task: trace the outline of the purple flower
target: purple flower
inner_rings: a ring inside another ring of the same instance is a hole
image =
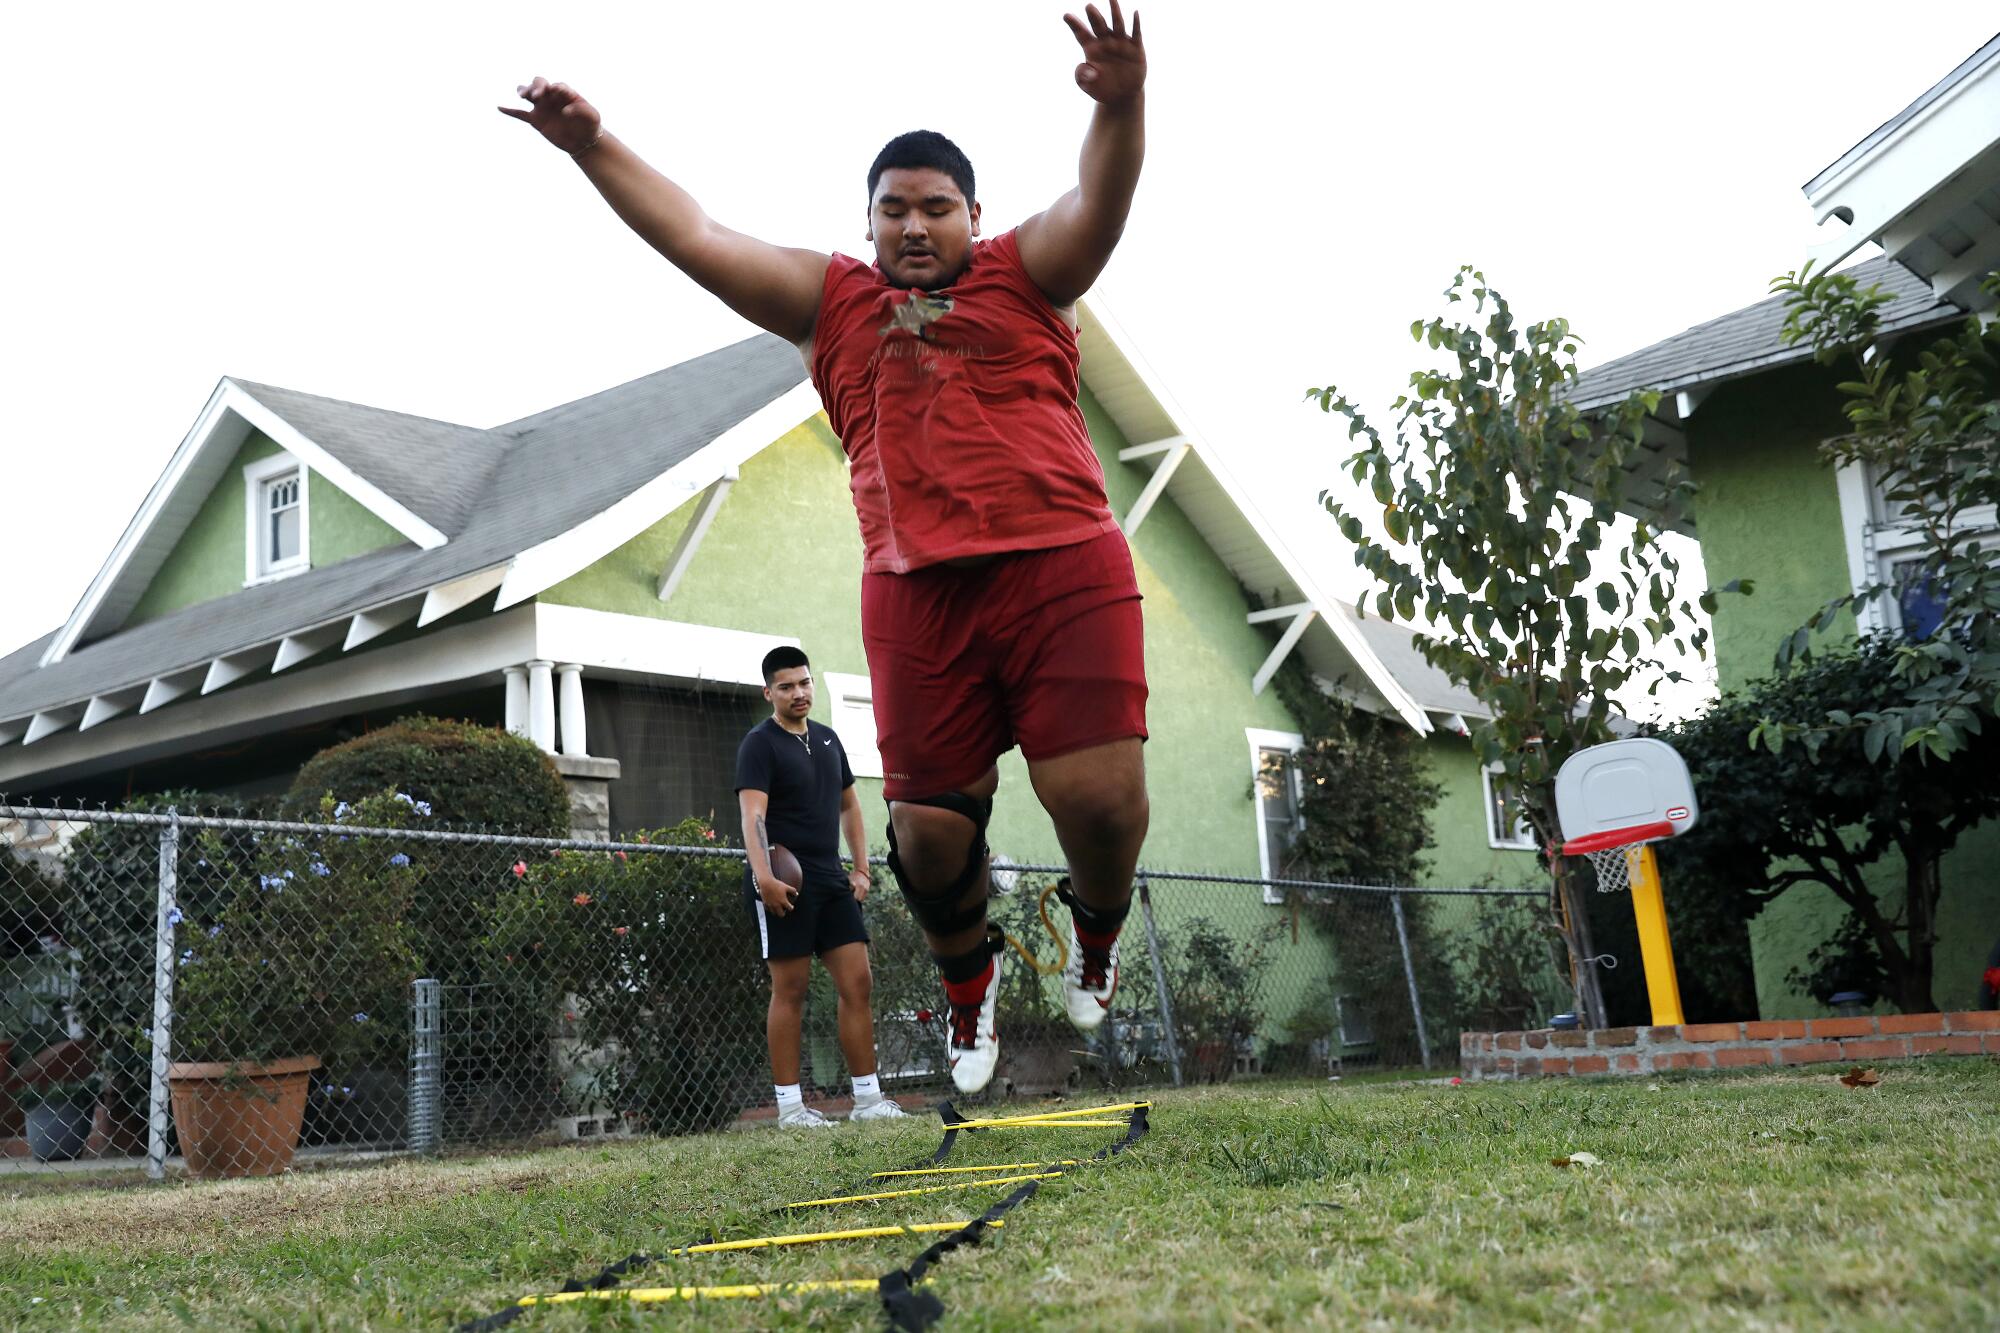
[[[343,801],[337,804],[334,811],[334,819],[339,820],[344,819],[351,810],[350,805]]]
[[[429,802],[423,801],[413,802],[413,808],[418,815],[429,817],[432,813],[432,808]]]
[[[208,928],[207,933],[210,938],[214,938],[220,934],[222,930],[221,924],[217,923]]]
[[[326,877],[330,875],[330,869],[322,862],[316,860],[310,864],[310,868],[313,874],[319,877]]]
[[[185,919],[183,913],[176,905],[168,912],[167,923],[169,927],[178,927]]]
[[[407,867],[410,863],[410,859],[406,854],[398,853],[390,859],[389,864],[393,867]]]
[[[353,1015],[352,1021],[357,1024],[366,1023],[370,1016],[365,1012],[358,1012]]]

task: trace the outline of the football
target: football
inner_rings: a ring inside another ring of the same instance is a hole
[[[799,861],[788,849],[781,845],[773,844],[769,850],[769,859],[772,871],[776,877],[794,889],[803,889],[803,872]]]

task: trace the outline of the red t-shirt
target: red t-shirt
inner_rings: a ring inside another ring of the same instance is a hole
[[[850,485],[860,522],[867,571],[903,573],[949,559],[1073,544],[1118,527],[1105,494],[1104,477],[1078,405],[1080,359],[1074,325],[1033,284],[1021,263],[1015,232],[975,244],[971,263],[950,288],[934,293],[892,286],[877,267],[836,253],[828,266],[813,341],[807,352],[810,375],[850,461]]]

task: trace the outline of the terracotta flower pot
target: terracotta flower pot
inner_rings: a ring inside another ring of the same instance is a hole
[[[169,1064],[168,1077],[174,1122],[188,1174],[199,1179],[275,1175],[288,1168],[299,1140],[311,1071],[321,1066],[318,1056],[301,1056],[258,1064],[243,1062],[194,1062]]]

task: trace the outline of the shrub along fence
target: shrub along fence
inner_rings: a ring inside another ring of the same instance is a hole
[[[387,792],[352,805],[327,800],[311,822],[252,820],[141,807],[117,812],[0,805],[0,1172],[39,1161],[90,1160],[162,1174],[249,1175],[284,1170],[297,1155],[432,1152],[531,1140],[711,1130],[767,1108],[771,1093],[763,1030],[767,990],[744,889],[744,857],[697,820],[606,844],[439,828],[423,801]],[[1255,880],[1143,869],[1110,1022],[1086,1041],[1063,1018],[1056,983],[1009,951],[999,1013],[1004,1064],[991,1097],[1376,1068],[1449,1071],[1462,1027],[1532,1026],[1565,1001],[1535,893]],[[942,998],[920,934],[882,872],[865,909],[873,940],[875,1026],[880,1070],[896,1095],[946,1094]],[[1047,894],[1058,867],[997,866],[993,916],[1047,967],[1057,955],[1042,914],[1067,938],[1066,914]],[[805,1039],[806,1082],[833,1097],[845,1092],[830,990],[816,968]]]

